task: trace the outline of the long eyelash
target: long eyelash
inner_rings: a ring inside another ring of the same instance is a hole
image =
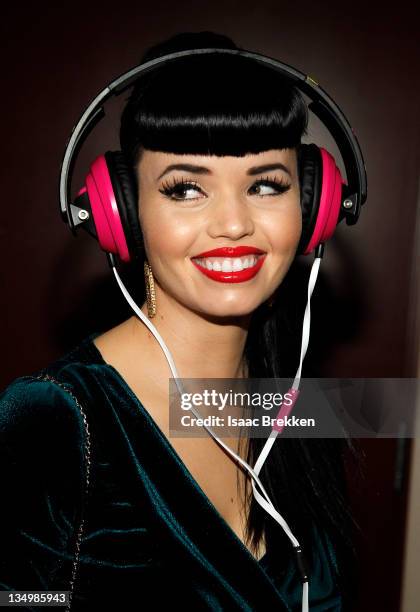
[[[174,193],[178,186],[187,186],[195,188],[200,189],[198,185],[194,182],[183,178],[179,179],[180,178],[173,177],[172,182],[167,181],[162,184],[162,189],[159,190],[160,192],[169,197]],[[196,198],[188,198],[191,200]]]
[[[179,186],[185,186],[192,187],[201,191],[201,190],[198,184],[188,179],[173,177],[172,182],[166,181],[162,184],[162,188],[158,191],[168,197],[172,196]],[[266,194],[266,196],[260,196],[263,197],[277,195],[285,192],[289,190],[292,185],[285,180],[267,176],[254,182],[253,186],[264,184],[274,188],[278,191],[278,194]],[[189,200],[194,200],[198,198],[189,198]]]
[[[254,185],[266,184],[273,188],[277,189],[278,193],[283,193],[289,190],[292,185],[286,181],[282,179],[278,179],[275,177],[268,177],[268,176],[257,180]],[[278,194],[265,194],[268,196],[276,195]]]

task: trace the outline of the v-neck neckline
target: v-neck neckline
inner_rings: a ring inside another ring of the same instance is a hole
[[[234,541],[237,541],[239,547],[258,565],[265,571],[264,567],[268,558],[268,552],[267,550],[261,558],[257,559],[237,535],[211,501],[197,481],[173,446],[169,441],[159,426],[152,417],[133,390],[120,373],[114,366],[105,361],[100,351],[93,341],[97,337],[103,332],[93,332],[85,338],[82,342],[100,364],[108,369],[118,381],[125,393],[142,413],[155,430],[158,436],[169,450],[172,455],[176,460],[181,469],[189,479],[197,493],[203,498],[217,518],[231,534]]]

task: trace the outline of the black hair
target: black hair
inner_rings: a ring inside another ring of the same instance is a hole
[[[138,188],[136,169],[144,149],[182,154],[229,155],[241,156],[271,149],[294,148],[298,154],[302,136],[307,133],[308,110],[302,94],[290,81],[266,66],[248,58],[225,54],[209,56],[205,54],[177,59],[142,76],[135,84],[121,116],[120,138],[121,148],[133,173]],[[344,605],[349,604],[354,585],[352,570],[355,564],[354,530],[358,527],[352,516],[346,486],[344,460],[347,452],[358,460],[358,450],[349,439],[309,439],[280,437],[276,441],[259,475],[271,499],[300,541],[310,562],[313,548],[314,525],[323,533],[334,549],[338,562],[337,582],[342,594]],[[293,263],[276,292],[275,306],[269,309],[264,303],[252,314],[245,349],[249,378],[294,378],[298,364],[305,296],[293,285]],[[292,546],[282,528],[270,518],[254,499],[250,487],[247,491],[246,504],[248,508],[247,539],[252,549],[256,551],[261,538],[265,533],[267,552],[276,555],[276,564],[286,573],[292,557],[284,553]],[[239,49],[230,38],[212,31],[178,34],[149,49],[143,57],[142,62],[173,52],[195,48],[222,48]],[[246,460],[253,466],[266,440],[259,438],[248,439]]]
[[[120,133],[121,148],[128,158],[131,167],[137,167],[142,148],[181,154],[226,155],[242,156],[271,149],[298,148],[302,134],[306,131],[308,111],[300,91],[279,75],[274,75],[271,68],[244,57],[222,54],[218,56],[199,55],[179,58],[146,74],[137,81],[122,115]],[[196,34],[180,34],[148,51],[142,59],[143,62],[170,52],[190,48],[238,48],[226,36],[204,32]]]

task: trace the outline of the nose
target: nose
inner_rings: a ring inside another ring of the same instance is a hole
[[[217,202],[214,202],[211,211],[211,217],[208,228],[208,233],[212,238],[225,237],[233,240],[237,240],[244,236],[252,235],[255,230],[254,221],[247,202],[241,198],[230,193],[219,198]]]

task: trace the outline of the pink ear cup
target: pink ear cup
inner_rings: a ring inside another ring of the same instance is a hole
[[[103,250],[118,255],[122,261],[127,262],[131,259],[115,197],[106,161],[104,155],[99,155],[90,166],[90,170],[85,180],[85,187],[80,190],[79,194],[87,190],[100,246]]]
[[[308,245],[303,254],[309,254],[319,244],[324,242],[330,238],[334,232],[337,223],[341,205],[342,191],[343,180],[339,169],[336,165],[334,158],[326,149],[319,147],[322,159],[322,185],[319,208],[314,229]]]

